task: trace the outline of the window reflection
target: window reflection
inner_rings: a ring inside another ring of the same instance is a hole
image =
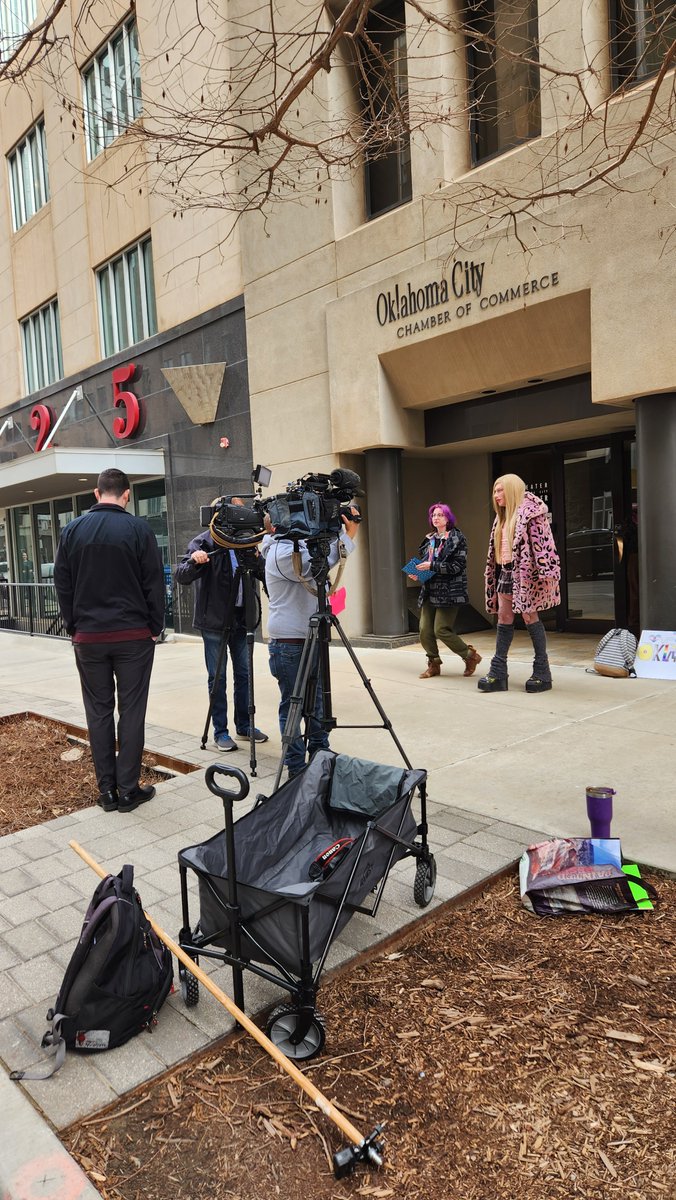
[[[614,548],[611,461],[611,447],[594,448],[564,454],[565,540],[566,565],[568,584],[568,617],[614,620]]]

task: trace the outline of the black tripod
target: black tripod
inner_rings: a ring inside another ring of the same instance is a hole
[[[380,725],[344,724],[340,728],[367,729],[383,728],[389,732],[399,751],[406,766],[410,770],[412,766],[376,694],[336,616],[331,612],[327,598],[326,586],[329,570],[328,558],[332,541],[324,536],[306,540],[311,562],[311,573],[317,587],[318,611],[310,618],[282,738],[282,751],[273,790],[279,788],[287,749],[300,733],[302,719],[305,718],[304,740],[307,747],[310,719],[316,719],[328,731],[340,726],[333,714],[330,675],[329,647],[332,628],[336,631],[382,720]],[[314,717],[318,685],[322,692],[322,717]]]
[[[255,631],[260,622],[260,604],[254,581],[257,552],[252,549],[235,549],[237,567],[233,575],[232,587],[220,641],[218,657],[200,749],[206,749],[216,688],[223,685],[221,677],[227,652],[229,638],[236,619],[236,604],[241,585],[247,646],[247,658],[249,735],[251,776],[255,778],[257,765],[255,733],[254,672],[253,666]],[[213,553],[228,553],[228,550],[218,550]]]

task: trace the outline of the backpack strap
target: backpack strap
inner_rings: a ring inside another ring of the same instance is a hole
[[[117,901],[116,895],[107,895],[92,909],[91,904],[87,913],[78,944],[66,971],[57,1000],[61,1000],[62,1007],[66,1007],[73,982],[82,970],[86,970],[86,964],[90,947],[99,932],[102,921]],[[51,1007],[46,1014],[47,1021],[51,1023],[51,1028],[44,1033],[40,1046],[55,1060],[21,1071],[10,1072],[10,1080],[44,1080],[54,1075],[64,1063],[66,1052],[66,1043],[61,1031],[61,1025],[69,1016],[68,1012],[54,1011]],[[109,875],[98,887],[95,897],[100,896],[102,891],[108,890],[113,877]]]
[[[124,864],[122,870],[119,875],[121,882],[121,894],[130,901],[133,897],[133,891],[134,869],[132,864]]]
[[[52,1022],[52,1029],[46,1031],[41,1042],[41,1047],[47,1050],[48,1055],[53,1056],[51,1062],[48,1061],[40,1065],[22,1070],[12,1071],[9,1076],[11,1081],[32,1080],[45,1080],[52,1077],[61,1067],[65,1061],[66,1049],[66,1043],[61,1033],[61,1024],[67,1014],[60,1013],[54,1014],[53,1008],[47,1012],[47,1020]]]
[[[620,645],[625,660],[625,664],[629,677],[636,678],[636,673],[634,668],[635,654],[635,649],[631,642],[635,640],[633,634],[624,628],[620,632]]]
[[[595,651],[595,657],[598,657],[600,653],[608,644],[614,636],[616,632],[616,629],[611,629],[604,635],[598,644]]]

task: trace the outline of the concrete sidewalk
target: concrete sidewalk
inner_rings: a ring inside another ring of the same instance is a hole
[[[429,770],[430,841],[440,870],[435,904],[454,896],[517,859],[526,843],[544,835],[586,833],[585,786],[592,784],[616,788],[614,833],[622,838],[625,856],[676,872],[676,814],[672,766],[676,735],[676,687],[660,681],[604,679],[586,672],[597,638],[551,637],[555,687],[543,696],[527,696],[522,687],[531,670],[530,641],[520,632],[510,655],[510,691],[490,696],[478,692],[475,679],[462,679],[460,661],[447,653],[439,679],[418,680],[425,659],[419,647],[357,650],[358,659],[412,764]],[[73,837],[109,871],[132,861],[144,906],[173,937],[181,924],[176,854],[180,848],[205,839],[222,827],[222,808],[199,772],[160,783],[155,800],[129,815],[105,814],[96,807],[0,839],[0,1061],[8,1071],[40,1062],[46,1010],[55,997],[97,879],[67,845]],[[185,1058],[232,1027],[226,1011],[204,992],[198,1007],[186,1010],[178,993],[165,1005],[156,1031],[107,1054],[78,1059],[71,1054],[57,1079],[20,1085],[1,1080],[3,1111],[12,1111],[12,1159],[0,1150],[0,1198],[20,1198],[19,1180],[38,1158],[55,1154],[48,1125],[61,1129]],[[199,748],[207,701],[201,643],[181,640],[157,646],[145,739],[148,748],[205,766],[221,757],[249,772],[248,746],[226,757]],[[0,716],[28,710],[84,726],[79,683],[69,643],[1,632]],[[334,709],[341,724],[370,724],[379,728],[335,730],[333,749],[398,765],[400,756],[345,649],[331,648]],[[329,966],[339,963],[421,915],[413,901],[413,863],[405,860],[393,870],[376,919],[355,915],[331,952]],[[268,675],[266,647],[256,645],[256,723],[272,736],[263,747],[249,802],[271,788],[279,752],[276,682]],[[244,977],[247,1009],[253,1013],[284,994],[249,974]],[[494,638],[487,632],[471,638],[485,659],[477,674],[487,666]],[[217,982],[229,991],[228,969],[216,967]],[[60,1196],[47,1182],[39,1195]]]

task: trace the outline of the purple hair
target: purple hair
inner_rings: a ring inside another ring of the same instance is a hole
[[[449,506],[443,503],[435,503],[430,506],[428,513],[428,520],[431,528],[432,526],[432,517],[435,509],[441,509],[447,523],[447,527],[450,529],[454,527],[456,523],[456,519]]]

